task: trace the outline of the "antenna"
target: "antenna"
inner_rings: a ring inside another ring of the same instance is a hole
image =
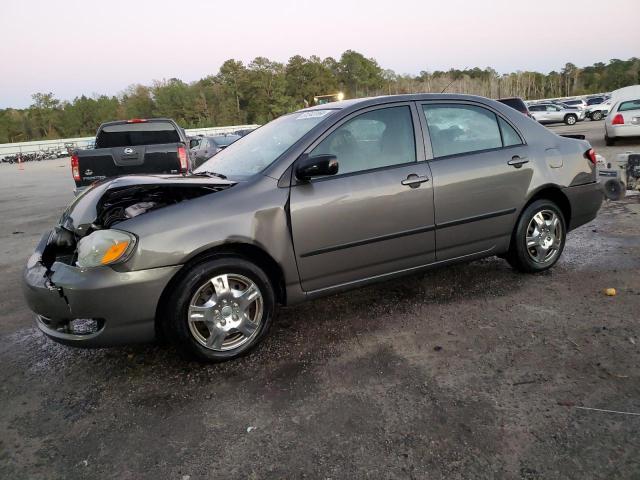
[[[440,93],[444,93],[449,87],[450,86],[457,80],[455,79],[451,81]]]
[[[457,79],[453,79],[440,93],[444,93],[456,80]],[[468,66],[465,66],[462,70],[462,72],[466,72],[468,70]]]

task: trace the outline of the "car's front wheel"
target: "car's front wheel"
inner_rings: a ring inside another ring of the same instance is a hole
[[[577,116],[573,114],[569,114],[565,116],[564,122],[568,125],[572,125],[576,124],[577,120]]]
[[[202,361],[217,362],[233,359],[245,354],[258,344],[268,332],[274,316],[276,306],[274,290],[268,277],[258,266],[242,258],[229,256],[205,261],[189,268],[174,287],[166,303],[168,310],[163,321],[165,335],[183,352]]]
[[[544,271],[552,267],[558,260],[565,246],[566,228],[564,216],[555,203],[549,200],[542,199],[534,202],[525,208],[520,217],[513,233],[509,251],[506,258],[512,267],[522,272],[533,273]]]
[[[602,112],[598,111],[596,111],[592,113],[590,118],[594,121],[598,121],[602,119],[603,117],[603,116]]]

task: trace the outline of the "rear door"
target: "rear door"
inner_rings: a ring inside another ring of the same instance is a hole
[[[508,244],[517,215],[525,200],[533,174],[533,162],[529,161],[530,150],[523,137],[505,117],[485,105],[459,101],[434,101],[421,103],[422,120],[428,133],[427,140],[433,151],[433,158],[429,161],[432,174],[435,210],[437,261],[446,260],[482,252],[486,253],[496,250]]]
[[[338,159],[339,171],[337,175],[317,178],[291,187],[290,204],[291,226],[296,256],[303,289],[307,291],[318,290],[411,268],[433,262],[435,256],[433,198],[429,168],[425,160],[423,143],[421,138],[420,125],[415,105],[411,103],[400,103],[366,109],[349,116],[316,141],[306,153],[310,155],[333,153]]]
[[[529,107],[530,114],[531,113],[535,120],[539,122],[543,121],[546,114],[546,107],[537,105],[533,105]]]

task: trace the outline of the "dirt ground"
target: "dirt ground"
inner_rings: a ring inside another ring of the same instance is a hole
[[[0,263],[0,479],[252,479],[275,478],[342,479],[346,478],[399,479],[639,479],[640,471],[640,195],[604,205],[597,220],[570,233],[563,257],[553,271],[533,276],[514,273],[503,260],[493,258],[388,282],[283,310],[262,348],[240,360],[212,367],[183,361],[171,348],[152,345],[100,350],[74,350],[45,339],[36,329],[20,294],[20,271],[43,230],[52,225],[71,196],[71,181],[67,162],[54,160],[25,166],[24,172],[10,165],[0,165],[1,246]],[[583,131],[604,156],[639,147],[631,143],[606,150],[601,139],[602,122],[583,122],[570,131]],[[617,296],[605,297],[603,288],[617,288]],[[601,412],[584,407],[630,413]]]

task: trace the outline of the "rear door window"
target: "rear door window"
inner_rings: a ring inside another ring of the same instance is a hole
[[[500,130],[496,115],[489,110],[478,106],[461,104],[434,104],[430,105],[424,104],[423,109],[426,119],[432,146],[434,157],[442,157],[446,156],[499,148],[503,146]]]
[[[502,134],[503,146],[505,147],[524,144],[523,143],[521,138],[512,126],[499,116],[498,121],[500,129]]]

